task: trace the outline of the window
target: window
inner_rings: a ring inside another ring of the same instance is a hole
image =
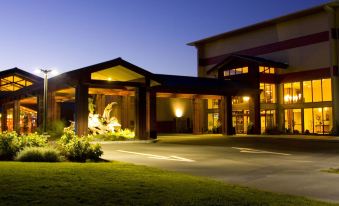
[[[284,98],[284,103],[287,104],[295,103],[299,103],[301,102],[301,98],[302,96],[300,86],[300,82],[294,82],[292,83],[287,83],[283,84]]]
[[[237,68],[224,71],[224,76],[231,76],[235,75],[248,73],[248,67],[241,67]]]
[[[331,79],[329,78],[327,79],[316,80],[308,81],[304,81],[303,84],[303,96],[304,102],[315,102],[328,101],[332,101],[332,96]]]
[[[215,109],[219,108],[219,101],[216,99],[208,99],[208,109]]]
[[[332,118],[332,108],[330,107],[324,107],[322,108],[305,108],[304,111],[304,129],[305,133],[312,133],[323,134],[330,133],[332,126],[333,119]]]
[[[275,127],[276,126],[275,121],[276,118],[275,114],[275,110],[261,110],[261,133],[265,133],[266,129],[271,129]]]
[[[303,84],[303,96],[304,102],[312,102],[312,81],[304,81]]]
[[[292,133],[296,134],[301,133],[302,130],[301,125],[301,109],[286,109],[285,112],[285,117],[284,115],[285,121],[285,128],[288,133]]]
[[[10,76],[4,77],[0,79],[0,91],[16,91],[24,87],[26,87],[32,85],[33,83],[18,76],[14,75]]]
[[[259,66],[259,72],[262,73],[271,74],[275,74],[275,68],[271,67],[269,67]]]
[[[208,130],[213,132],[214,133],[218,133],[220,129],[221,123],[220,125],[219,117],[219,113],[208,113]]]
[[[312,90],[313,98],[313,102],[318,102],[322,101],[322,93],[321,84],[321,80],[313,80],[312,83]]]
[[[232,97],[232,104],[237,104],[248,103],[250,99],[250,97],[248,96],[236,96]]]
[[[276,99],[275,84],[264,83],[260,83],[260,91],[261,89],[260,97],[260,101],[264,103],[273,103],[277,102],[274,100]]]
[[[322,79],[322,87],[323,101],[332,101],[332,92],[331,83],[331,79]]]

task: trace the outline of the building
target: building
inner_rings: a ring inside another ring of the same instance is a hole
[[[62,120],[67,124],[74,123],[76,134],[86,135],[95,124],[97,115],[116,119],[116,124],[112,126],[133,130],[139,139],[156,138],[157,133],[174,133],[181,132],[197,134],[210,132],[228,134],[244,134],[249,133],[258,134],[266,132],[286,132],[296,134],[339,134],[339,78],[338,73],[339,3],[333,2],[239,29],[189,43],[197,48],[198,58],[198,77],[189,77],[172,75],[154,74],[120,58],[67,72],[49,79],[47,122]],[[43,105],[43,79],[20,69],[16,68],[0,72],[0,93],[1,131],[16,131],[22,133],[33,132],[42,123]]]
[[[246,80],[252,83],[254,88],[260,89],[260,92],[250,97],[236,96],[232,98],[232,121],[237,133],[246,133],[250,121],[262,133],[273,128],[278,130],[296,134],[303,133],[324,134],[339,133],[339,91],[338,60],[339,2],[334,2],[326,4],[245,27],[193,42],[187,45],[196,46],[198,59],[198,76],[222,79],[241,80]]]
[[[87,135],[90,124],[95,124],[90,117],[100,115],[116,119],[120,128],[134,130],[136,137],[140,139],[151,138],[156,138],[158,132],[183,132],[202,133],[204,129],[204,109],[206,101],[220,101],[224,106],[217,111],[223,119],[224,124],[220,125],[220,132],[231,133],[230,124],[231,114],[226,111],[231,105],[230,101],[232,96],[239,95],[251,95],[257,91],[244,81],[240,86],[238,81],[228,81],[216,79],[154,74],[132,64],[120,58],[109,61],[74,70],[49,79],[47,101],[48,105],[47,118],[48,123],[58,120],[62,120],[67,124],[74,122],[76,132],[80,135]],[[16,131],[20,133],[33,132],[42,123],[43,105],[43,79],[20,69],[15,68],[0,72],[1,131]]]

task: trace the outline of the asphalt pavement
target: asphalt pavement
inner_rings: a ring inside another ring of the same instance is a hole
[[[199,135],[169,135],[167,136],[160,136],[158,142],[145,144],[135,143],[130,144],[108,143],[101,144],[104,150],[103,158],[109,160],[123,161],[141,165],[145,165],[173,171],[177,171],[196,175],[209,177],[224,181],[228,183],[241,185],[262,190],[280,193],[304,196],[327,201],[339,202],[339,174],[332,174],[321,171],[331,168],[339,168],[339,138],[318,137],[312,138],[299,136],[295,138],[291,137],[243,136]]]

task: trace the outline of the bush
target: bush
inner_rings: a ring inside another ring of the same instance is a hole
[[[53,148],[45,147],[27,147],[18,153],[16,160],[24,162],[57,162],[61,161],[60,152],[57,150]]]
[[[116,141],[127,140],[131,140],[135,138],[135,132],[128,129],[121,129],[117,131],[113,133],[114,132],[110,132],[102,134],[91,135],[90,138],[94,139],[94,140],[96,139],[108,141]]]
[[[60,148],[61,154],[71,161],[81,162],[85,162],[88,159],[92,160],[97,161],[103,153],[103,152],[100,145],[98,144],[91,145],[88,138],[86,137],[79,137],[73,132],[65,132],[65,133],[60,139],[58,142]]]
[[[64,133],[65,124],[64,121],[58,120],[56,120],[51,122],[46,125],[46,129],[48,134],[52,140],[59,139]],[[40,127],[36,130],[41,134],[43,133],[42,124],[41,127]]]
[[[0,160],[13,160],[13,159],[18,151],[19,152],[21,148],[21,142],[16,132],[2,132],[4,133],[0,133]]]
[[[47,146],[47,137],[45,135],[41,135],[37,133],[30,133],[32,134],[25,135],[20,137],[21,144],[21,148],[28,147],[43,147]]]
[[[20,136],[15,132],[2,132],[4,133],[0,133],[0,160],[13,160],[16,154],[16,153],[20,151],[26,147],[42,147],[46,146],[47,142],[47,138],[45,136],[34,133],[28,135]]]

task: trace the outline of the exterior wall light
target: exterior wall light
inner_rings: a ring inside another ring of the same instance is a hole
[[[175,111],[175,115],[178,119],[179,118],[183,116],[183,110],[180,108],[176,108]]]

